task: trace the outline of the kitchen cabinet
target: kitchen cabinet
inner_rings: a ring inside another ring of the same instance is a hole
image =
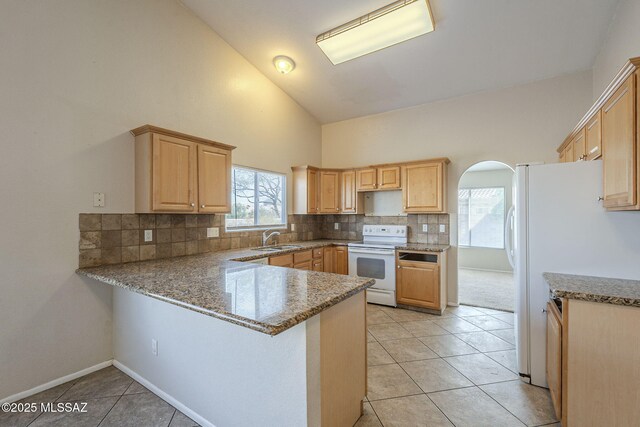
[[[604,186],[603,207],[614,209],[634,207],[637,203],[638,194],[637,167],[636,103],[636,76],[634,73],[625,81],[602,107],[603,180]]]
[[[559,154],[559,162],[562,163],[566,162],[565,157],[565,152],[563,149]]]
[[[335,247],[332,246],[323,248],[323,271],[326,272],[333,273],[335,270],[335,263],[336,265],[335,258],[336,254]]]
[[[340,188],[341,198],[341,213],[348,213],[361,214],[364,210],[364,194],[357,192],[356,179],[356,171],[351,170],[341,172],[340,180],[341,184]]]
[[[401,166],[384,166],[377,168],[377,188],[381,190],[400,189],[401,187]]]
[[[319,213],[319,169],[311,166],[299,166],[292,167],[293,177],[293,214],[314,214]]]
[[[312,250],[307,250],[305,251],[297,252],[293,253],[293,267],[297,269],[308,270],[312,270]]]
[[[546,342],[547,346],[546,359],[546,376],[557,419],[562,419],[562,408],[561,404],[562,400],[562,317],[555,303],[551,300],[547,305],[547,329]]]
[[[575,136],[570,143],[572,147],[573,155],[573,161],[586,160],[587,156],[586,151],[586,133],[585,128],[582,128]]]
[[[447,302],[446,281],[446,262],[444,253],[438,253],[411,251],[397,251],[396,256],[396,299],[399,306],[404,305],[429,309],[441,314],[446,307]]]
[[[273,256],[269,258],[269,265],[276,266],[284,267],[293,268],[294,266],[293,254],[287,254],[285,255]]]
[[[600,110],[586,123],[586,148],[587,160],[592,160],[596,159],[600,157],[602,153],[601,138],[601,112]]]
[[[402,167],[403,193],[403,210],[408,213],[434,213],[446,211],[446,186],[447,168],[448,158],[435,161],[421,163],[407,164]]]
[[[565,162],[573,162],[574,160],[574,149],[573,144],[569,143],[565,149],[565,153],[564,158],[565,158]]]
[[[321,272],[324,271],[323,253],[323,249],[322,248],[312,249],[312,270]]]
[[[334,273],[340,274],[347,275],[349,274],[348,261],[348,248],[344,246],[336,246],[335,249],[335,264]]]
[[[377,186],[377,172],[375,168],[368,168],[366,169],[360,169],[356,171],[357,191],[371,191],[376,190]]]
[[[145,125],[130,131],[135,137],[135,204],[137,213],[169,212],[184,213],[222,213],[230,211],[231,175],[231,152],[235,147],[149,125]]]
[[[341,202],[340,193],[340,172],[334,171],[321,170],[319,174],[320,178],[320,204],[319,213],[340,213],[340,206]]]

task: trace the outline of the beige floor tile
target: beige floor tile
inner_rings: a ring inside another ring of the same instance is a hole
[[[514,349],[515,346],[505,341],[486,331],[476,332],[456,334],[456,336],[470,345],[482,352],[487,352],[505,350]]]
[[[420,321],[423,320],[434,320],[439,318],[439,316],[427,313],[409,310],[398,308],[386,308],[382,310],[394,320],[398,322]]]
[[[365,402],[363,405],[363,415],[359,418],[354,427],[382,427],[382,425],[376,414],[372,408],[371,404]]]
[[[461,333],[470,332],[481,331],[481,329],[474,325],[461,318],[456,317],[453,317],[434,321],[437,325],[452,333]]]
[[[135,394],[139,393],[150,392],[150,390],[149,390],[136,381],[133,381],[133,382],[127,389],[124,394]]]
[[[499,403],[523,422],[529,426],[537,426],[557,422],[549,392],[547,389],[542,388],[526,384],[519,380],[509,382],[485,385],[480,387],[483,390]]]
[[[437,336],[423,337],[418,339],[421,341],[437,354],[441,357],[453,356],[460,355],[477,353],[478,351],[460,339],[453,335],[443,335],[441,336]]]
[[[431,359],[418,361],[401,363],[400,365],[419,386],[426,393],[463,387],[468,387],[474,384],[444,361],[441,359]]]
[[[373,311],[367,311],[367,324],[370,325],[386,323],[395,323],[395,321],[381,310],[377,310]]]
[[[67,392],[62,395],[60,399],[66,401],[75,401],[84,398],[96,398],[122,395],[133,382],[131,378],[113,366],[111,366],[83,377],[70,388]]]
[[[428,395],[437,406],[449,419],[457,427],[520,427],[525,426],[519,420],[482,391],[476,387],[437,392]]]
[[[176,410],[170,405],[159,397],[152,393],[141,393],[122,396],[100,424],[101,427],[124,427],[167,426],[171,420]]]
[[[197,427],[198,425],[197,423],[178,410],[176,410],[174,415],[168,427]]]
[[[491,352],[483,353],[487,356],[491,358],[513,372],[518,373],[517,361],[516,350],[505,350],[503,351]]]
[[[420,395],[410,396],[377,401],[372,404],[377,414],[385,427],[404,427],[411,426],[440,427],[453,426],[445,416],[425,394]]]
[[[380,305],[373,304],[371,303],[367,303],[366,307],[367,313],[374,311],[376,311],[380,310]]]
[[[399,324],[410,332],[413,336],[418,337],[430,336],[437,335],[445,335],[450,333],[432,321],[413,321],[411,322],[403,322]]]
[[[375,342],[376,340],[370,332],[367,332],[367,342]]]
[[[513,312],[499,310],[487,308],[479,307],[474,307],[478,310],[486,314],[494,315],[495,314],[508,314]]]
[[[20,427],[27,426],[41,414],[39,407],[35,412],[6,412],[0,411],[0,427]],[[35,403],[39,406],[40,403],[54,402],[56,400],[68,390],[70,389],[77,380],[75,380],[54,387],[18,401],[21,403]]]
[[[438,358],[439,356],[416,338],[409,338],[405,339],[383,341],[381,344],[387,352],[397,362],[405,362],[419,360]]]
[[[423,392],[398,364],[373,366],[368,368],[368,387],[367,396],[369,401],[418,394]]]
[[[492,314],[492,316],[502,321],[511,325],[515,325],[515,317],[514,313],[504,313],[500,314]]]
[[[495,335],[513,345],[515,345],[515,332],[513,328],[509,329],[491,330],[489,332]]]
[[[376,340],[380,341],[394,339],[406,338],[410,338],[413,336],[398,323],[382,323],[368,326],[369,332],[373,335]]]
[[[473,307],[462,305],[455,307],[453,306],[447,307],[446,311],[454,314],[460,317],[483,315],[483,312],[480,311]]]
[[[79,404],[86,403],[85,412],[46,412],[39,416],[30,426],[37,427],[74,427],[97,426],[105,416],[113,407],[120,397],[117,396],[94,399],[84,399],[80,402],[75,402]],[[73,403],[71,402],[62,402],[65,403]]]
[[[513,326],[494,317],[489,315],[483,315],[477,316],[466,317],[465,320],[479,327],[484,330],[488,330],[509,329],[513,330]]]
[[[378,342],[371,342],[367,344],[367,360],[368,366],[373,366],[387,364],[395,363],[396,362]]]
[[[469,379],[476,385],[486,384],[517,379],[519,378],[515,373],[509,370],[490,358],[482,354],[472,354],[459,356],[449,357],[445,359],[451,365]]]

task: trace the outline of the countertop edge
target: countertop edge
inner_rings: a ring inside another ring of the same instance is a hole
[[[617,284],[632,283],[637,281],[625,279],[618,279],[602,277],[576,275],[560,273],[544,272],[543,277],[549,287],[551,295],[557,298],[563,298],[572,299],[590,302],[640,308],[640,297],[636,298],[627,296],[606,294],[602,292],[581,290],[562,289],[558,282],[562,280],[589,281],[595,282],[601,280],[603,288],[607,286],[611,287]],[[607,281],[612,282],[608,286]]]

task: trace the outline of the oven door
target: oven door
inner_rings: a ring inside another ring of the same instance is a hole
[[[349,274],[353,276],[372,278],[376,280],[375,284],[367,290],[367,298],[368,302],[394,306],[396,305],[395,296],[396,287],[395,270],[395,250],[391,249],[365,248],[355,248],[349,247]]]

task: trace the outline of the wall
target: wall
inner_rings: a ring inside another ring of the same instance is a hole
[[[592,102],[592,76],[590,70],[502,90],[475,94],[450,100],[324,125],[322,129],[322,167],[348,167],[446,156],[450,158],[448,199],[450,212],[457,212],[456,184],[464,171],[473,164],[485,160],[497,160],[514,167],[515,163],[540,161],[553,162],[557,160],[556,148],[564,139]],[[449,254],[449,290],[450,302],[457,302],[457,250],[453,247]],[[455,226],[451,231],[451,242],[457,242]],[[451,224],[456,223],[457,218],[451,214]]]
[[[505,249],[484,248],[474,247],[458,247],[458,264],[460,268],[468,268],[499,271],[513,271],[507,257]],[[464,173],[459,182],[458,188],[504,187],[505,191],[505,219],[509,208],[513,205],[512,196],[513,171],[509,169],[502,170],[478,171],[472,171]]]
[[[61,0],[54,2],[5,0],[0,15],[0,50],[2,54],[2,78],[0,82],[0,123],[3,153],[0,157],[1,221],[4,226],[0,249],[0,399],[112,358],[111,287],[80,278],[74,272],[78,264],[78,212],[125,213],[133,211],[133,139],[128,130],[147,123],[235,145],[234,163],[289,172],[291,164],[321,164],[321,129],[317,122],[196,17],[174,0],[101,1]],[[92,194],[95,190],[106,193],[106,208],[92,209]]]
[[[640,3],[636,0],[620,0],[612,21],[610,24],[607,36],[596,58],[593,68],[593,94],[594,100],[599,96],[629,58],[640,56],[640,25],[637,24],[640,20]]]

